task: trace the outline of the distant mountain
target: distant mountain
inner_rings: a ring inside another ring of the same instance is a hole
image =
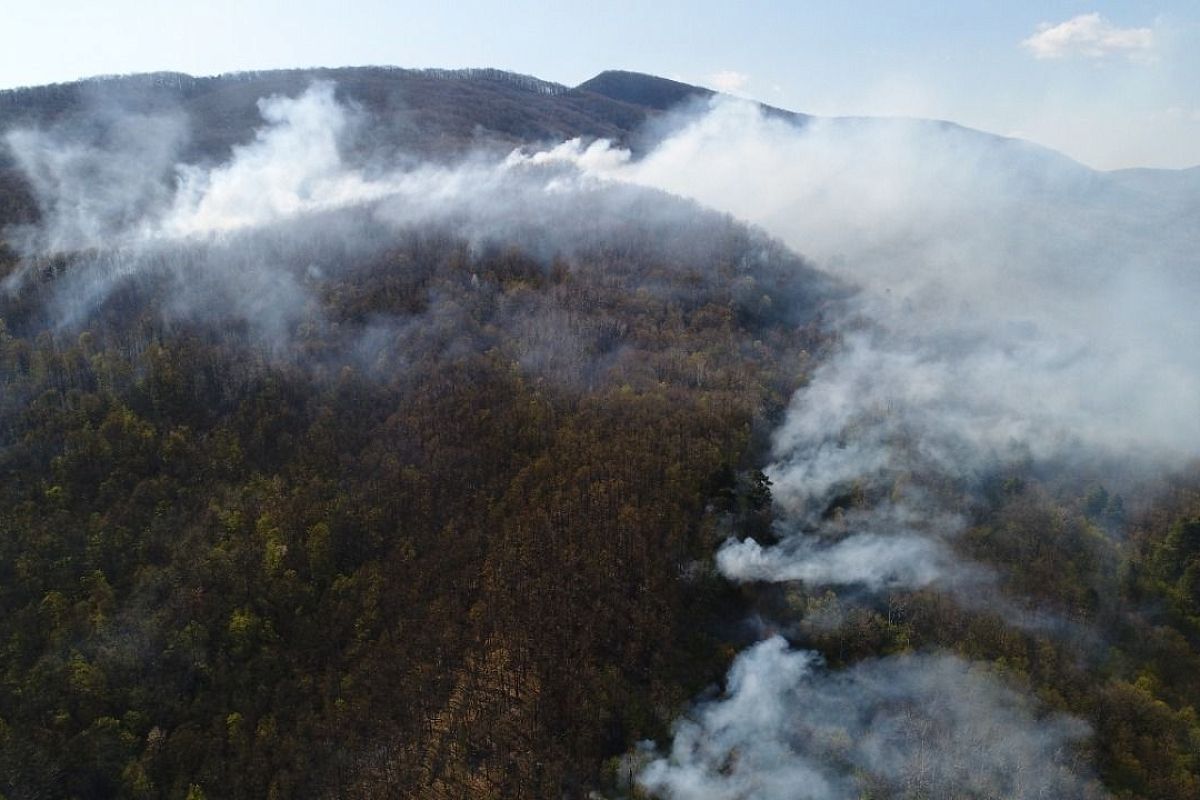
[[[297,95],[315,80],[335,82],[339,100],[365,112],[343,145],[347,158],[453,159],[475,149],[505,150],[522,145],[548,145],[574,137],[610,139],[640,154],[671,128],[648,123],[689,102],[704,101],[716,95],[713,90],[651,75],[625,71],[606,71],[574,87],[495,69],[407,69],[392,67],[351,67],[246,72],[207,77],[170,73],[94,77],[76,82],[0,91],[0,131],[23,126],[96,125],[116,113],[183,113],[189,122],[190,138],[180,157],[188,163],[225,161],[234,145],[249,140],[262,122],[257,101],[272,95]],[[833,121],[850,131],[880,124],[938,127],[965,143],[985,145],[983,151],[1025,178],[1032,192],[1081,197],[1110,192],[1150,194],[1193,192],[1200,181],[1200,171],[1126,170],[1109,173],[1094,171],[1049,148],[940,121],[845,117]],[[32,200],[6,149],[0,143],[0,225],[29,218]],[[764,105],[766,114],[802,125],[818,118]]]
[[[233,144],[243,140],[260,122],[256,101],[272,94],[296,95],[314,80],[327,80],[337,84],[339,97],[365,110],[375,133],[392,133],[397,144],[421,156],[455,154],[478,144],[529,142],[586,136],[622,139],[656,109],[581,88],[577,90],[531,77],[490,69],[448,70],[416,70],[376,67],[251,72],[200,78],[174,73],[92,78],[76,82],[0,92],[0,128],[31,124],[46,125],[93,115],[109,108],[142,113],[180,110],[190,117],[195,135],[191,157],[219,157]]]
[[[183,111],[192,119],[194,132],[190,157],[219,157],[261,123],[256,101],[272,94],[296,95],[314,80],[328,80],[337,84],[339,97],[367,110],[374,131],[396,134],[395,144],[421,157],[457,154],[471,147],[557,141],[576,136],[609,138],[626,145],[648,119],[691,101],[706,100],[718,94],[714,90],[648,74],[616,70],[605,71],[573,88],[538,78],[495,69],[412,69],[371,66],[242,72],[206,77],[167,72],[120,76],[100,76],[73,82],[0,91],[0,130],[22,125],[43,125],[94,116],[108,107],[127,112]],[[1110,173],[1120,184],[1141,187],[1160,181],[1191,184],[1200,181],[1199,167],[1188,170],[1120,170]],[[911,120],[915,123],[955,128],[968,136],[986,137],[999,147],[1018,145],[1024,152],[1068,158],[1047,148],[937,120]],[[803,124],[815,117],[763,104],[764,111]],[[845,124],[868,124],[878,117],[838,117]]]
[[[95,116],[107,109],[147,113],[178,109],[191,117],[194,134],[188,158],[219,158],[261,123],[256,101],[272,94],[296,95],[315,79],[336,82],[339,97],[366,110],[373,132],[392,134],[395,145],[422,157],[454,155],[472,147],[557,141],[575,136],[606,137],[626,145],[647,120],[690,101],[710,99],[716,91],[652,75],[618,70],[606,71],[574,87],[495,69],[408,69],[393,67],[346,67],[245,72],[206,77],[167,72],[122,76],[101,76],[73,82],[0,91],[0,130],[22,125],[45,125]],[[1172,170],[1120,171],[1121,182],[1157,180]],[[952,126],[969,135],[987,136],[999,144],[1019,142],[944,122],[923,120],[919,123]],[[802,123],[814,118],[808,115],[764,105],[766,112]],[[842,118],[848,123],[861,124],[873,118]]]
[[[111,76],[0,92],[0,133],[17,127],[101,126],[121,113],[181,113],[187,118],[190,138],[180,156],[186,163],[225,161],[234,145],[250,140],[262,121],[257,101],[272,95],[298,95],[315,80],[335,83],[339,100],[363,112],[344,144],[347,158],[452,159],[476,149],[506,150],[522,144],[549,144],[576,137],[605,138],[630,146],[632,133],[643,128],[648,118],[661,113],[663,96],[660,90],[656,104],[636,103],[604,86],[572,88],[531,77],[492,69],[418,70],[383,67],[285,70],[198,77],[176,73]],[[28,219],[33,199],[0,138],[0,225]],[[660,79],[637,75],[637,81],[651,85]],[[688,86],[696,95],[707,91]],[[640,93],[629,88],[630,98]]]
[[[634,72],[611,70],[601,73],[576,87],[577,91],[593,93],[623,102],[652,109],[664,111],[694,98],[708,98],[716,94],[711,90],[660,77]]]

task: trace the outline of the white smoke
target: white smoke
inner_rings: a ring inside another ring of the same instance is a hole
[[[338,100],[333,84],[316,82],[297,97],[268,97],[257,102],[263,124],[221,164],[183,163],[177,157],[186,135],[178,118],[108,113],[98,136],[94,120],[70,118],[46,130],[23,129],[6,134],[5,143],[30,179],[42,215],[38,226],[4,232],[27,259],[3,284],[10,292],[29,287],[30,269],[49,254],[61,253],[71,265],[44,287],[51,318],[60,328],[83,323],[112,296],[114,288],[148,278],[168,294],[159,308],[166,316],[230,323],[249,330],[272,354],[286,353],[294,330],[321,324],[321,285],[355,266],[379,258],[411,231],[435,231],[465,242],[474,256],[496,243],[517,247],[539,262],[585,260],[595,252],[669,253],[665,261],[703,271],[729,243],[749,240],[736,222],[648,188],[597,180],[563,158],[498,157],[480,152],[452,164],[403,162],[391,167],[352,149],[361,117]],[[570,330],[574,323],[538,307],[503,309],[522,364],[541,373],[582,377],[593,369],[585,355],[601,332]],[[573,154],[596,168],[611,168],[629,157],[602,144]],[[623,279],[631,290],[681,292],[681,286],[656,286],[657,277],[630,273]],[[375,343],[381,330],[418,335],[412,320],[373,320]],[[453,309],[428,309],[428,322],[448,338]],[[777,262],[796,260],[779,247],[758,237]],[[371,162],[371,171],[354,166]],[[433,265],[406,266],[417,271]]]
[[[180,115],[145,116],[111,112],[103,124],[72,121],[47,130],[22,128],[7,132],[5,143],[31,184],[44,217],[36,229],[23,232],[28,255],[93,248],[130,249],[184,240],[209,239],[291,222],[325,212],[389,200],[379,216],[394,224],[423,224],[457,215],[486,221],[498,233],[503,205],[496,194],[518,192],[513,199],[520,206],[522,193],[553,194],[597,187],[563,160],[477,157],[452,166],[421,164],[407,169],[379,170],[370,177],[347,163],[341,148],[355,122],[352,112],[337,99],[333,83],[317,81],[298,97],[270,96],[257,103],[263,122],[251,141],[233,147],[228,161],[216,165],[176,161],[187,130]],[[591,163],[584,151],[578,155],[587,163],[610,165],[624,157],[602,144],[590,151],[605,160]],[[519,186],[513,176],[528,179]]]
[[[181,313],[222,302],[279,337],[309,300],[301,277],[281,266],[312,250],[311,275],[337,269],[346,252],[408,225],[447,224],[475,244],[501,234],[520,243],[532,228],[556,231],[546,254],[610,240],[601,220],[654,219],[673,247],[702,256],[710,240],[689,207],[622,184],[666,190],[755,223],[862,288],[841,316],[842,342],[797,394],[775,438],[772,477],[779,519],[776,545],[730,541],[717,556],[730,578],[893,588],[958,585],[975,574],[953,558],[951,541],[965,520],[924,483],[965,482],[1013,458],[1049,458],[1081,447],[1169,462],[1200,451],[1200,316],[1192,313],[1200,293],[1199,236],[1184,209],[1197,207],[1191,195],[1155,195],[1014,142],[985,138],[948,125],[899,121],[819,121],[800,128],[745,104],[723,101],[682,125],[640,160],[606,143],[569,142],[544,153],[364,175],[343,163],[338,140],[351,121],[328,85],[317,85],[297,99],[273,98],[259,104],[267,125],[223,166],[174,165],[173,136],[145,154],[96,141],[72,150],[56,132],[18,132],[5,139],[32,180],[47,221],[29,240],[42,250],[121,246],[132,249],[95,259],[68,288],[64,316],[82,315],[122,273],[164,265],[223,287],[201,303],[182,291],[176,301]],[[1086,731],[1066,718],[1041,719],[1022,697],[955,659],[931,656],[883,660],[834,674],[815,669],[814,658],[771,640],[747,651],[734,665],[726,699],[703,706],[677,730],[671,758],[654,762],[642,776],[648,789],[672,797],[851,797],[876,784],[921,793],[1068,797],[1086,794],[1067,747]],[[179,259],[175,242],[208,242],[205,251]],[[551,358],[553,337],[530,335],[545,352],[530,358]],[[128,189],[91,193],[93,179]]]
[[[983,670],[948,655],[899,656],[861,663],[840,672],[825,671],[815,653],[789,650],[784,640],[775,636],[741,653],[730,669],[725,696],[699,705],[677,724],[670,753],[648,764],[639,777],[643,786],[656,795],[677,800],[838,800],[872,796],[933,797],[1080,798],[1103,796],[1072,748],[1089,733],[1085,724],[1066,716],[1040,714],[1030,701]]]
[[[801,127],[742,102],[718,98],[640,160],[573,143],[537,157],[570,161],[591,175],[665,189],[761,226],[861,290],[843,314],[844,341],[796,396],[774,442],[775,461],[767,470],[782,514],[779,548],[760,548],[753,542],[723,550],[722,565],[734,578],[925,585],[935,574],[947,576],[942,541],[958,529],[935,521],[949,512],[930,502],[911,507],[909,516],[927,516],[925,543],[914,547],[912,526],[895,526],[889,506],[858,514],[861,536],[832,545],[813,539],[813,517],[852,484],[884,498],[915,474],[938,474],[969,482],[999,464],[1029,458],[1048,459],[1079,451],[1154,463],[1179,463],[1200,453],[1200,351],[1190,344],[1200,340],[1200,232],[1192,222],[1198,197],[1184,192],[1158,192],[1090,170],[1040,148],[939,123],[903,120],[813,120]],[[889,568],[856,569],[872,549]],[[900,540],[882,546],[890,529]]]
[[[816,120],[801,128],[744,103],[720,99],[639,160],[574,143],[540,157],[572,162],[591,175],[665,189],[757,224],[861,289],[836,320],[843,340],[796,394],[774,441],[771,477],[777,512],[776,544],[728,541],[717,554],[718,568],[731,579],[890,589],[937,586],[973,608],[982,602],[1024,628],[1057,624],[992,595],[990,573],[955,557],[951,540],[967,524],[960,512],[978,481],[1008,464],[1073,457],[1170,467],[1200,454],[1200,315],[1200,237],[1194,224],[1195,192],[1165,192],[1089,170],[1038,148],[938,123],[897,120]],[[641,775],[650,792],[670,798],[837,798],[869,795],[1051,797],[1103,796],[1074,761],[1069,744],[1087,733],[1082,723],[1066,717],[1039,719],[1032,703],[955,658],[934,656],[884,659],[832,674],[814,670],[812,654],[790,653],[777,638],[742,653],[729,674],[726,698],[702,706],[676,729],[670,757],[652,763]]]
[[[950,516],[937,520],[942,530],[930,531],[930,520],[914,512],[911,506],[886,504],[881,507],[838,514],[836,520],[806,529],[805,533],[786,536],[778,546],[765,548],[753,539],[727,541],[717,553],[717,565],[724,575],[737,581],[802,581],[811,585],[864,586],[874,590],[920,587],[966,575],[942,540],[959,529],[961,521]]]
[[[231,161],[212,170],[190,164],[178,167],[178,183],[173,204],[159,223],[147,235],[174,237],[221,232],[268,224],[303,214],[365,202],[387,194],[391,189],[386,182],[372,182],[345,166],[338,146],[349,124],[346,108],[336,101],[333,83],[317,82],[298,98],[272,97],[259,101],[258,108],[266,125],[259,130],[253,142],[234,148]]]
[[[802,128],[766,116],[749,104],[724,101],[616,176],[688,196],[762,226],[830,270],[863,288],[861,311],[882,324],[891,340],[858,341],[879,353],[861,368],[874,373],[899,356],[899,376],[868,402],[903,388],[916,406],[951,395],[947,405],[968,414],[953,426],[1001,446],[1010,438],[1010,424],[1026,431],[1074,436],[1120,448],[1150,446],[1190,454],[1200,451],[1200,420],[1193,412],[1200,387],[1200,354],[1184,344],[1200,332],[1200,320],[1189,310],[1200,291],[1200,236],[1189,215],[1197,198],[1159,198],[1022,143],[992,138],[943,124],[911,121],[817,121]],[[983,403],[987,424],[975,426],[974,408]]]
[[[117,111],[99,115],[86,125],[63,126],[46,131],[24,128],[7,131],[2,140],[25,176],[41,206],[44,223],[34,228],[6,232],[6,237],[27,254],[62,251],[119,244],[128,231],[169,202],[171,194],[167,181],[188,131],[182,116],[170,114],[128,114]]]

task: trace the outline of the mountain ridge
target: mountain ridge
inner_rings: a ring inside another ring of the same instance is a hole
[[[646,73],[608,69],[572,87],[530,75],[493,68],[440,69],[391,66],[362,66],[256,70],[200,76],[170,71],[89,77],[75,81],[0,90],[0,127],[49,124],[114,103],[123,110],[167,110],[182,107],[202,131],[188,156],[220,157],[258,125],[257,100],[268,95],[297,93],[313,80],[334,80],[341,94],[373,114],[395,118],[379,133],[398,134],[397,139],[423,157],[460,154],[474,147],[560,141],[567,138],[607,138],[638,151],[639,133],[648,121],[689,102],[709,100],[723,94],[707,88]],[[1029,140],[1000,135],[947,120],[874,116],[820,117],[755,101],[768,116],[800,124],[820,119],[846,124],[906,121],[924,125],[949,126],[968,135],[986,137],[997,142],[1014,142],[1071,162],[1093,173],[1126,176],[1141,168],[1102,170],[1091,168],[1058,151]],[[1151,170],[1156,175],[1173,176],[1199,167]],[[7,156],[0,148],[0,170]]]

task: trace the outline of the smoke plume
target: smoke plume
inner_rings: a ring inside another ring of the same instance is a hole
[[[724,99],[675,127],[674,132],[640,161],[570,142],[538,158],[575,163],[590,174],[665,189],[760,225],[860,291],[841,310],[842,345],[797,395],[774,440],[774,463],[767,469],[782,516],[779,547],[731,544],[719,561],[733,578],[854,582],[925,585],[946,571],[941,542],[962,526],[933,494],[903,491],[926,476],[951,477],[966,491],[1000,464],[1085,453],[1147,465],[1178,464],[1200,453],[1200,354],[1188,343],[1200,340],[1200,319],[1192,311],[1200,294],[1200,253],[1190,194],[1161,192],[1082,167],[1050,151],[941,123],[905,120],[813,120],[802,126],[764,115],[755,105]],[[821,547],[821,534],[847,535],[846,523],[821,521],[832,502],[853,489],[876,499],[874,513],[860,509],[850,539]],[[872,559],[890,566],[864,570],[857,566]],[[896,524],[896,505],[906,506],[903,524]]]
[[[841,330],[840,343],[796,395],[773,440],[774,543],[729,540],[717,554],[717,566],[729,579],[862,587],[872,591],[935,586],[968,602],[990,586],[988,570],[960,561],[951,548],[983,484],[1010,464],[1059,461],[1102,463],[1120,457],[1129,472],[1171,468],[1200,454],[1200,318],[1193,311],[1200,296],[1200,252],[1194,220],[1195,197],[1091,171],[1046,150],[940,123],[903,120],[814,120],[800,127],[745,103],[719,99],[701,113],[679,122],[668,137],[641,160],[570,142],[537,158],[574,163],[591,175],[668,190],[761,226],[858,290],[831,322]],[[1038,719],[1037,705],[948,655],[885,659],[833,673],[816,670],[812,653],[789,652],[778,638],[743,652],[729,674],[726,698],[699,706],[676,730],[670,757],[650,763],[641,778],[651,792],[677,798],[917,796],[1077,797],[1098,794],[1067,746],[1087,731],[1069,718]],[[1004,598],[995,598],[994,610],[1012,609]],[[1015,625],[1044,623],[1011,615]]]
[[[51,257],[69,262],[44,289],[51,323],[61,329],[82,325],[122,287],[153,282],[165,298],[158,306],[167,320],[197,320],[246,330],[268,355],[294,357],[294,331],[329,326],[322,316],[322,293],[355,266],[392,258],[398,243],[420,236],[443,236],[464,242],[471,258],[495,248],[515,248],[547,268],[556,259],[568,268],[590,260],[629,261],[627,254],[686,266],[695,273],[697,293],[713,289],[716,265],[753,253],[758,261],[742,265],[761,278],[774,268],[780,314],[802,320],[812,302],[794,293],[801,286],[815,298],[825,291],[820,278],[780,245],[724,216],[647,187],[603,181],[566,162],[480,152],[449,164],[400,159],[388,168],[381,159],[355,151],[362,113],[339,101],[334,85],[318,81],[297,97],[270,96],[257,102],[263,124],[222,163],[184,163],[177,159],[188,132],[179,115],[107,112],[99,120],[71,118],[46,129],[26,128],[9,132],[3,141],[29,179],[41,213],[38,225],[5,232],[26,259],[4,282],[10,293],[30,289],[30,272]],[[398,279],[425,292],[412,315],[372,319],[353,350],[374,364],[400,365],[411,352],[480,346],[460,324],[462,312],[425,278],[437,265],[405,261],[390,268]],[[570,380],[607,365],[585,363],[608,333],[584,329],[548,304],[506,297],[494,323],[515,343],[521,365],[540,374]],[[625,289],[685,300],[683,282],[632,269],[621,277]],[[593,152],[607,167],[628,157],[601,142]],[[808,285],[794,277],[801,272],[814,278]]]
[[[773,637],[740,654],[731,668],[724,697],[700,704],[677,725],[671,752],[648,763],[640,775],[641,784],[656,795],[681,800],[717,800],[737,798],[828,800],[868,796],[941,797],[1081,798],[1103,796],[1072,754],[1072,746],[1089,733],[1083,724],[1066,716],[1038,716],[1028,699],[984,671],[950,655],[900,656],[862,663],[838,673],[824,669],[815,654],[789,650],[782,638]]]
[[[322,280],[366,254],[379,255],[404,231],[442,227],[479,250],[495,242],[515,244],[545,262],[601,249],[620,254],[630,234],[705,271],[736,236],[752,236],[762,259],[808,269],[762,234],[737,234],[730,215],[760,227],[858,290],[835,310],[839,343],[796,395],[773,439],[774,542],[729,541],[716,553],[718,567],[730,579],[864,587],[872,591],[987,583],[986,572],[955,557],[952,540],[966,525],[976,487],[1006,464],[1087,454],[1145,465],[1171,465],[1200,453],[1200,314],[1200,234],[1193,223],[1195,199],[1087,170],[1048,151],[941,123],[895,120],[812,120],[801,127],[744,103],[724,99],[665,126],[666,137],[639,159],[607,142],[567,142],[552,150],[364,173],[347,165],[340,148],[354,120],[329,84],[316,84],[300,97],[261,100],[262,129],[221,165],[179,164],[177,154],[186,134],[173,115],[116,118],[82,136],[78,130],[14,130],[4,140],[38,196],[43,223],[12,235],[27,258],[70,250],[78,260],[50,303],[60,326],[83,320],[128,276],[154,274],[169,284],[171,315],[241,320],[278,351],[300,319],[312,319]],[[676,729],[670,756],[649,763],[640,778],[649,791],[676,798],[773,797],[841,798],[888,792],[909,796],[1086,797],[1096,792],[1072,753],[1087,731],[1077,720],[1045,715],[1020,692],[959,659],[936,655],[894,657],[834,672],[772,638],[736,659],[724,698],[701,704]],[[513,300],[497,323],[523,344],[522,365],[554,374],[592,350],[568,321]],[[459,312],[432,296],[420,319],[374,319],[355,347],[374,360],[387,341],[411,345],[455,328]],[[812,307],[801,296],[773,296],[786,318],[805,323]],[[630,291],[671,292],[648,275],[630,279]],[[834,282],[813,276],[813,294],[827,293]]]

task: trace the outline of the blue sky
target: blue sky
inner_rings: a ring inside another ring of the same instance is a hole
[[[1,12],[0,88],[67,80],[89,75],[170,69],[200,74],[259,68],[383,64],[418,67],[496,66],[572,85],[610,67],[639,70],[722,88],[795,110],[825,114],[873,114],[935,117],[1039,141],[1095,167],[1151,166],[1180,167],[1200,164],[1200,3],[1195,0],[1104,2],[1001,0],[834,2],[630,2],[614,0],[599,3],[385,2],[378,0],[203,0],[184,4],[125,0],[15,2]]]

